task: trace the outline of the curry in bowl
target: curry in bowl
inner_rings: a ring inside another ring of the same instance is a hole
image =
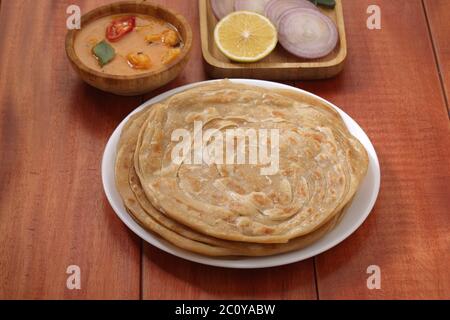
[[[141,0],[116,2],[96,8],[88,12],[81,17],[81,29],[69,30],[66,37],[65,46],[67,56],[72,66],[84,82],[101,90],[115,94],[128,96],[145,94],[162,86],[172,81],[179,76],[187,64],[192,47],[192,30],[186,19],[181,15],[161,5]]]
[[[78,57],[87,67],[100,72],[113,75],[133,75],[161,69],[169,65],[180,55],[183,45],[182,37],[175,26],[159,18],[138,14],[122,14],[103,17],[93,21],[84,27],[75,39],[74,48]]]

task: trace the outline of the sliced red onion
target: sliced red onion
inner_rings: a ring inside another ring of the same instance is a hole
[[[220,20],[226,16],[234,11],[234,6],[235,0],[211,0],[211,6],[213,11],[216,18]]]
[[[338,32],[335,24],[330,18],[316,10],[306,9],[293,9],[288,11],[281,17],[279,27],[279,42],[289,52],[299,57],[312,59],[322,57],[327,55],[336,47],[338,40]]]
[[[289,10],[300,8],[304,8],[311,9],[319,11],[319,10],[314,4],[307,0],[271,0],[266,4],[265,11],[265,16],[279,29],[279,21],[282,15],[286,13]]]
[[[235,3],[235,8],[234,6],[235,11],[250,11],[265,15],[265,8],[266,4],[271,0],[236,0]]]

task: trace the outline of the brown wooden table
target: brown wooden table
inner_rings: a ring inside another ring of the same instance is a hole
[[[182,13],[191,23],[195,34],[193,54],[187,69],[175,82],[145,97],[124,98],[102,93],[82,83],[71,69],[64,52],[66,9],[69,4],[79,4],[84,12],[110,0],[2,0],[0,15],[0,298],[72,299],[79,298],[169,299],[226,298],[335,299],[348,298],[376,299],[393,298],[450,298],[450,132],[448,106],[450,91],[450,0],[343,0],[349,49],[348,62],[342,74],[332,80],[295,83],[298,87],[311,91],[337,104],[361,124],[375,144],[382,167],[382,187],[375,209],[360,229],[337,247],[312,259],[286,266],[261,270],[230,270],[199,265],[171,256],[141,241],[115,216],[104,195],[100,175],[100,162],[106,141],[118,123],[144,100],[173,87],[206,79],[202,62],[196,0],[157,0]],[[382,30],[366,29],[367,7],[371,4],[380,5],[382,12]],[[66,268],[73,263],[81,268],[81,290],[68,290]],[[369,290],[366,285],[368,265],[378,265],[381,269],[381,290]]]

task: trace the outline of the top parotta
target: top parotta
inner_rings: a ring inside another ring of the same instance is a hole
[[[153,116],[152,109],[148,108],[130,117],[123,129],[119,143],[116,161],[116,185],[119,192],[129,213],[141,226],[177,246],[192,252],[210,256],[264,256],[282,253],[300,249],[316,241],[329,231],[337,224],[343,212],[336,214],[334,218],[316,230],[304,236],[293,239],[287,243],[273,244],[263,244],[222,240],[199,233],[171,219],[154,208],[146,197],[143,191],[132,162],[139,132],[146,119]]]
[[[319,228],[339,213],[352,198],[366,173],[368,165],[368,156],[362,144],[350,134],[338,113],[324,102],[299,93],[281,94],[267,89],[223,81],[194,88],[175,95],[163,104],[158,104],[152,107],[153,116],[147,119],[139,134],[134,157],[135,170],[144,191],[153,206],[169,217],[203,234],[226,240],[259,243],[284,243],[294,238],[305,235]]]

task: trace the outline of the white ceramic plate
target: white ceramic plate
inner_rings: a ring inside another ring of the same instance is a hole
[[[208,257],[186,251],[175,246],[146,230],[136,223],[127,212],[116,189],[114,168],[117,146],[123,126],[131,115],[150,105],[163,100],[174,94],[181,92],[201,84],[218,80],[209,81],[191,84],[174,89],[160,95],[146,102],[130,114],[116,129],[107,143],[102,162],[102,177],[105,193],[112,207],[120,219],[137,235],[149,243],[173,255],[192,261],[208,265],[232,268],[261,268],[277,266],[293,263],[315,256],[335,246],[351,235],[364,221],[372,210],[378,195],[380,184],[380,169],[378,159],[373,146],[366,134],[352,118],[336,106],[332,106],[339,112],[352,134],[360,140],[368,152],[370,161],[367,175],[355,196],[353,201],[341,221],[334,229],[319,240],[308,247],[292,252],[266,257],[255,257],[232,259]],[[325,100],[303,90],[282,84],[258,80],[234,79],[233,82],[271,88],[296,90],[325,101]]]

